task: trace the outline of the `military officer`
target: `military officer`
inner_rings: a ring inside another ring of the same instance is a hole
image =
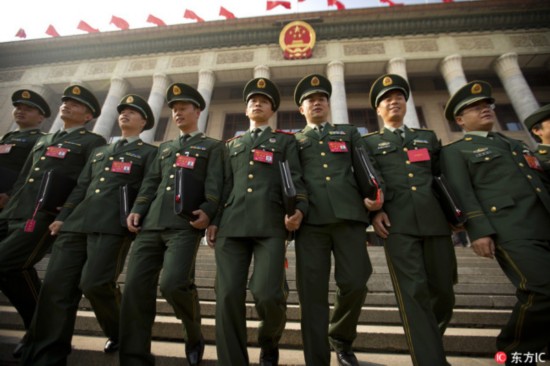
[[[382,209],[374,215],[373,224],[376,233],[383,238],[387,261],[413,365],[426,366],[445,366],[446,362],[442,337],[451,318],[455,300],[453,288],[456,275],[456,259],[450,229],[440,205],[432,189],[433,176],[440,173],[439,162],[440,142],[433,131],[408,128],[403,122],[407,110],[406,103],[410,94],[409,83],[399,75],[387,74],[379,77],[372,85],[370,92],[370,103],[385,124],[381,130],[367,134],[364,138],[369,154],[373,157],[385,183],[385,201]]]
[[[160,291],[173,308],[178,319],[182,321],[184,328],[185,351],[188,365],[197,365],[201,363],[205,345],[201,330],[201,317],[197,290],[194,280],[196,255],[206,228],[217,213],[223,185],[223,142],[208,137],[198,130],[198,120],[201,112],[205,107],[205,101],[197,90],[183,83],[175,83],[168,88],[166,97],[169,106],[172,110],[172,119],[180,131],[180,138],[161,144],[150,172],[145,178],[127,221],[130,231],[139,232],[132,247],[129,260],[121,309],[120,348],[119,357],[122,366],[154,365],[154,358],[150,351],[152,327],[156,313],[156,290],[161,268]],[[176,215],[174,207],[176,201],[197,194],[204,186],[204,193],[199,206],[189,215]],[[178,169],[184,169],[201,185],[192,186],[189,192],[175,193],[175,177]]]
[[[450,121],[456,121],[465,131],[464,137],[444,147],[441,154],[442,169],[456,192],[466,212],[468,219],[466,226],[475,253],[483,257],[496,259],[504,272],[517,289],[517,302],[508,321],[497,337],[497,349],[507,354],[507,365],[517,364],[536,365],[533,359],[529,360],[526,354],[540,352],[550,341],[550,250],[550,203],[549,184],[537,159],[524,143],[492,131],[496,119],[491,85],[483,81],[473,81],[460,88],[449,100],[445,108],[445,116]]]
[[[71,85],[64,90],[60,110],[60,114],[65,126],[56,133],[43,136],[36,142],[13,188],[14,193],[0,217],[9,220],[9,232],[7,237],[0,242],[0,289],[8,297],[24,320],[25,329],[29,329],[41,283],[33,266],[44,257],[53,240],[48,228],[55,218],[54,214],[39,210],[35,201],[45,172],[52,169],[61,175],[76,181],[89,156],[94,148],[105,144],[104,138],[85,129],[84,125],[89,121],[99,116],[101,111],[98,101],[91,91],[79,85]],[[22,344],[19,344],[14,352],[19,356]],[[67,190],[73,187],[62,187]]]
[[[536,141],[540,143],[534,154],[539,161],[543,169],[550,178],[550,103],[540,108],[525,119],[525,124],[526,126]]]
[[[50,117],[50,109],[48,104],[40,94],[28,89],[22,89],[14,92],[11,97],[14,108],[12,113],[15,122],[18,126],[17,130],[9,132],[0,138],[0,172],[2,177],[0,179],[0,212],[6,204],[9,198],[9,193],[31,150],[38,138],[44,134],[40,132],[40,125],[44,119]],[[0,241],[7,235],[8,227],[6,220],[0,220]]]
[[[92,153],[79,178],[77,186],[71,193],[50,228],[52,235],[60,234],[54,244],[27,341],[23,353],[21,365],[41,365],[66,364],[71,348],[71,342],[78,305],[83,293],[89,299],[100,326],[109,339],[104,348],[106,354],[118,350],[119,319],[121,294],[116,281],[124,265],[125,259],[133,237],[126,227],[121,225],[120,188],[125,185],[136,192],[156,155],[157,148],[142,141],[138,136],[142,131],[152,128],[154,124],[154,116],[147,102],[138,95],[130,94],[123,98],[117,108],[119,112],[118,122],[122,133],[121,139],[114,143],[99,147]]]
[[[328,366],[330,362],[330,346],[335,350],[339,365],[359,365],[352,349],[352,344],[356,336],[356,326],[367,292],[366,283],[372,272],[371,262],[366,248],[368,219],[366,206],[374,210],[381,206],[381,199],[377,202],[363,199],[352,172],[352,156],[354,148],[362,145],[360,135],[354,126],[327,123],[330,110],[329,100],[332,89],[330,81],[322,75],[314,74],[304,77],[297,85],[294,92],[294,100],[307,123],[306,127],[295,134],[306,187],[309,194],[310,208],[300,229],[296,234],[297,286],[301,310],[301,325],[306,365],[315,366]],[[333,314],[330,320],[328,297],[331,266],[331,252],[335,259],[335,280],[338,288]]]
[[[307,199],[304,185],[301,179],[301,171],[294,136],[268,127],[269,118],[279,109],[280,95],[277,86],[268,78],[254,78],[246,84],[243,91],[243,98],[246,103],[246,114],[250,122],[249,131],[226,142],[224,205],[219,231],[214,227],[210,227],[208,237],[212,246],[214,240],[217,270],[216,284],[216,343],[219,365],[249,365],[246,328],[245,299],[249,267],[254,256],[254,269],[248,286],[253,296],[260,321],[258,332],[258,342],[261,349],[259,362],[261,366],[277,366],[279,355],[278,345],[286,323],[285,240],[288,231],[294,231],[299,227],[302,217],[307,211]],[[288,161],[297,194],[296,208],[293,215],[287,216],[283,205],[282,188],[279,162]]]

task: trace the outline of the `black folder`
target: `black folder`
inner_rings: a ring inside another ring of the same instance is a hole
[[[7,168],[1,167],[0,168],[0,193],[5,193],[10,191],[16,181],[18,176],[18,172]]]
[[[294,215],[296,207],[296,190],[293,182],[289,165],[287,160],[279,162],[280,173],[281,173],[283,196],[283,202],[286,214],[290,217],[290,216]]]
[[[192,218],[196,218],[197,217],[191,213],[200,208],[200,205],[205,201],[204,182],[196,178],[191,170],[183,168],[177,168],[175,176],[175,193],[174,210],[176,214]]]
[[[362,195],[372,200],[376,200],[380,181],[370,159],[369,155],[362,145],[354,148],[354,173]]]
[[[36,204],[39,210],[56,215],[59,213],[58,207],[62,207],[64,203],[75,186],[77,181],[61,173],[54,169],[52,169],[45,172],[42,179],[37,197]]]
[[[454,226],[457,227],[463,226],[467,219],[460,203],[456,195],[452,190],[444,175],[434,176],[433,183],[433,187],[440,204],[448,222]]]
[[[120,222],[121,226],[127,228],[127,218],[130,213],[131,209],[132,208],[138,193],[136,189],[129,185],[126,184],[119,187],[120,199]]]

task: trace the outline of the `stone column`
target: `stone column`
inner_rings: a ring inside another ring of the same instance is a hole
[[[411,89],[407,105],[407,112],[404,119],[404,124],[412,128],[416,128],[420,127],[419,120],[416,111],[413,96],[413,92]],[[407,73],[406,68],[406,60],[403,58],[394,58],[389,61],[387,67],[387,72],[392,74],[396,74],[402,77],[408,81]]]
[[[49,130],[49,133],[54,133],[56,132],[64,126],[64,122],[60,117],[59,109],[52,124],[52,125]],[[81,80],[71,80],[71,81],[67,86],[78,84],[87,87]],[[63,98],[60,94],[59,99]]]
[[[333,124],[348,124],[349,122],[348,111],[346,97],[344,74],[344,62],[337,60],[335,61],[331,61],[327,66],[327,77],[330,81],[332,86],[332,94],[330,99],[331,109],[331,120]]]
[[[519,66],[516,53],[507,53],[500,56],[495,62],[494,67],[502,83],[512,105],[521,122],[539,107],[538,103],[535,98],[523,75]]]
[[[440,65],[440,70],[445,80],[450,96],[454,95],[455,92],[467,83],[467,80],[464,73],[461,63],[461,55],[457,54],[453,54],[448,56],[443,59]]]
[[[168,86],[170,82],[169,78],[165,74],[157,73],[153,75],[153,81],[151,89],[148,100],[148,103],[152,110],[155,119],[155,123],[152,128],[141,133],[140,136],[142,140],[148,143],[153,143],[155,138],[156,129],[157,129],[162,110],[164,106],[165,102],[166,93]]]
[[[105,139],[109,140],[114,125],[117,121],[118,115],[117,106],[120,102],[122,98],[126,93],[129,84],[123,78],[117,77],[112,77],[110,88],[105,101],[101,109],[101,114],[97,120],[93,130],[96,133],[102,135]]]
[[[208,117],[209,108],[215,82],[215,75],[213,71],[208,69],[204,69],[199,71],[199,77],[197,89],[203,97],[205,101],[206,105],[205,109],[201,112],[198,123],[198,127],[201,132],[206,132],[206,125]]]

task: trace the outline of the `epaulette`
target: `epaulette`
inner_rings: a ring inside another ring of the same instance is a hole
[[[414,127],[416,128],[408,128],[412,131],[422,131],[435,132],[431,129],[423,128],[418,128]]]
[[[373,132],[372,132],[365,134],[361,136],[363,138],[371,136],[377,134],[379,134],[379,131],[375,131]]]
[[[227,143],[232,141],[245,135],[243,134],[239,135],[238,135],[226,140],[225,142]]]
[[[449,146],[456,143],[464,140],[464,137],[461,137],[461,138],[450,142],[445,145],[442,146],[444,147]]]
[[[212,140],[216,142],[220,142],[221,140],[208,136],[207,135],[203,133],[201,136],[202,139],[207,139]]]
[[[295,133],[293,132],[279,129],[275,129],[274,132],[279,133],[281,133],[289,135],[294,135]]]
[[[82,135],[87,133],[90,134],[98,136],[103,138],[104,137],[100,134],[85,129],[80,131],[80,135],[81,133]]]

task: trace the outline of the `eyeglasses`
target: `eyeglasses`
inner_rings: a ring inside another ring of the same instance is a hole
[[[461,111],[459,115],[461,115],[467,112],[475,112],[479,113],[488,108],[492,110],[496,109],[495,108],[495,104],[483,103],[476,103],[466,107]]]

